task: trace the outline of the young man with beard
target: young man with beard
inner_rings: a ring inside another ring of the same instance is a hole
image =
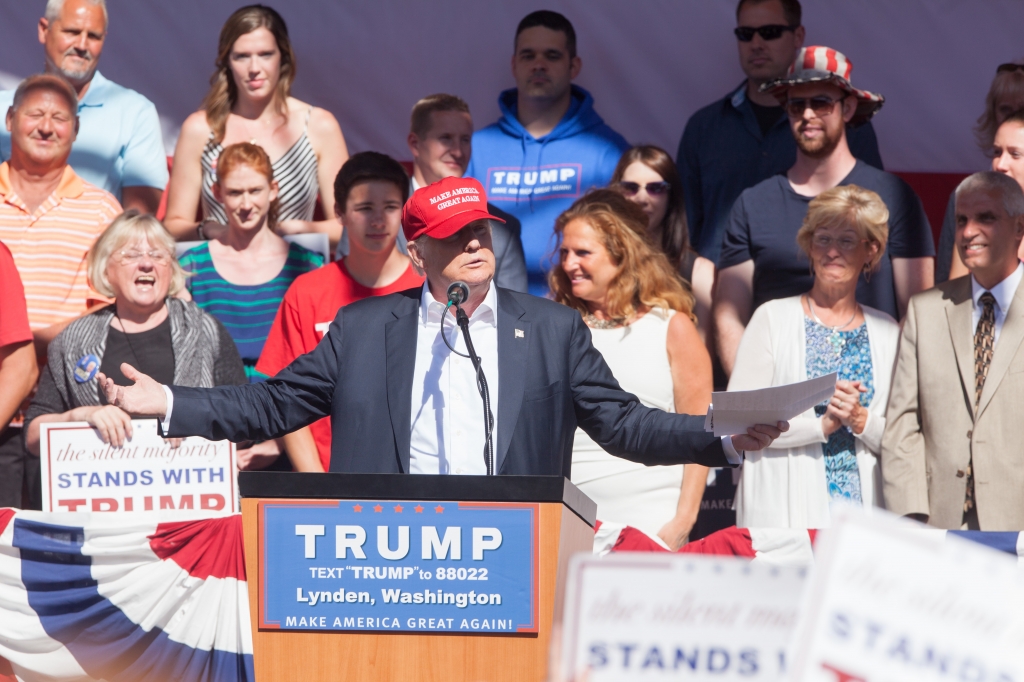
[[[717,261],[732,206],[742,191],[786,170],[794,164],[796,149],[783,108],[771,94],[760,91],[760,85],[784,77],[804,42],[805,28],[802,24],[802,9],[799,0],[739,0],[736,11],[736,36],[740,65],[747,78],[726,96],[700,109],[688,120],[678,148],[677,164],[684,188],[687,218],[693,246],[705,258]],[[848,144],[854,156],[878,168],[883,168],[875,133],[869,121],[861,125],[847,128]]]
[[[719,277],[713,307],[719,356],[727,373],[731,373],[743,331],[754,310],[766,301],[800,294],[810,288],[813,275],[795,240],[811,199],[826,190],[841,185],[856,185],[879,193],[891,213],[888,249],[874,272],[863,274],[857,289],[857,301],[901,319],[911,296],[933,286],[935,252],[929,224],[920,201],[906,182],[854,158],[847,143],[846,126],[866,121],[883,105],[882,96],[853,88],[849,79],[852,65],[842,53],[817,45],[802,49],[787,77],[763,85],[762,91],[774,94],[784,105],[798,150],[795,164],[784,174],[776,175],[744,191],[733,207],[719,259]]]

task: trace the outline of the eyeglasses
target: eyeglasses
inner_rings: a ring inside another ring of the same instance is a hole
[[[830,235],[823,234],[819,235],[812,235],[811,245],[813,250],[820,252],[827,252],[834,244],[840,252],[847,253],[854,251],[860,244],[869,242],[865,239],[858,239],[850,237],[845,237],[835,238]]]
[[[670,183],[663,181],[646,183],[645,186],[635,182],[622,181],[617,183],[618,187],[628,196],[633,196],[637,194],[641,188],[644,188],[649,195],[654,196],[659,196],[668,192],[670,188]]]
[[[132,250],[123,250],[116,253],[120,261],[125,264],[134,264],[139,262],[147,255],[155,264],[162,265],[169,263],[171,259],[171,255],[166,250],[158,249],[154,249],[147,251]]]
[[[1012,63],[1005,63],[997,66],[997,74],[1007,72],[1024,71],[1024,64]]]
[[[738,26],[734,29],[734,33],[738,40],[742,42],[751,42],[755,34],[760,35],[763,40],[770,41],[775,40],[780,38],[784,32],[793,31],[799,26],[781,25],[764,25],[759,27]]]
[[[808,106],[816,116],[823,116],[831,113],[837,101],[825,96],[819,96],[811,98],[800,98],[790,99],[786,102],[786,106],[789,116],[796,118],[802,117]]]

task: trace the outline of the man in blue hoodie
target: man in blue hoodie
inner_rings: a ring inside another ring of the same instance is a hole
[[[473,155],[466,174],[481,181],[491,202],[520,220],[531,294],[544,295],[548,292],[546,273],[552,265],[548,257],[553,247],[553,226],[557,216],[590,188],[607,184],[621,155],[629,146],[624,138],[605,124],[593,107],[593,97],[585,90],[572,84],[582,66],[576,51],[576,36],[572,24],[560,13],[544,10],[529,13],[517,27],[511,68],[517,87],[502,92],[498,99],[503,118],[473,135]]]

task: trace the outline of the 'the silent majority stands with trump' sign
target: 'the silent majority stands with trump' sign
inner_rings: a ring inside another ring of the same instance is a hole
[[[231,512],[237,511],[235,449],[233,444],[226,441],[215,442],[196,437],[186,438],[177,446],[159,436],[156,420],[132,420],[133,437],[118,448],[103,442],[95,430],[85,422],[42,424],[40,446],[43,511],[123,512],[186,509]]]
[[[786,679],[786,646],[796,623],[805,570],[804,566],[774,566],[731,557],[707,557],[696,555],[625,553],[599,557],[576,555],[570,564],[563,635],[563,667],[569,679],[586,679],[590,682],[622,682],[635,679],[740,680],[776,681]]]
[[[512,634],[537,631],[538,504],[526,503],[477,503],[362,500],[331,501],[299,500],[259,503],[259,627],[268,629],[412,631]]]

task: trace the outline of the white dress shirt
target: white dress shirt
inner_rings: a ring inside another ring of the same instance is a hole
[[[994,338],[993,347],[998,340],[1006,318],[1007,311],[1024,276],[1024,264],[1019,262],[1014,272],[989,290],[984,289],[976,280],[972,274],[971,278],[973,303],[972,320],[972,339],[976,331],[984,307],[980,302],[980,297],[988,290],[995,298],[994,312],[995,316]]]
[[[482,400],[477,389],[476,373],[470,360],[453,354],[442,339],[441,318],[446,304],[435,300],[425,281],[422,292],[412,392],[410,455],[410,472],[416,474],[463,474],[486,475],[486,463],[484,458],[485,426]],[[470,333],[488,383],[492,414],[494,418],[493,443],[497,443],[498,387],[497,295],[492,284],[483,301],[470,317]],[[463,337],[455,322],[455,309],[451,308],[444,320],[444,332],[452,346],[462,353],[467,352]]]

